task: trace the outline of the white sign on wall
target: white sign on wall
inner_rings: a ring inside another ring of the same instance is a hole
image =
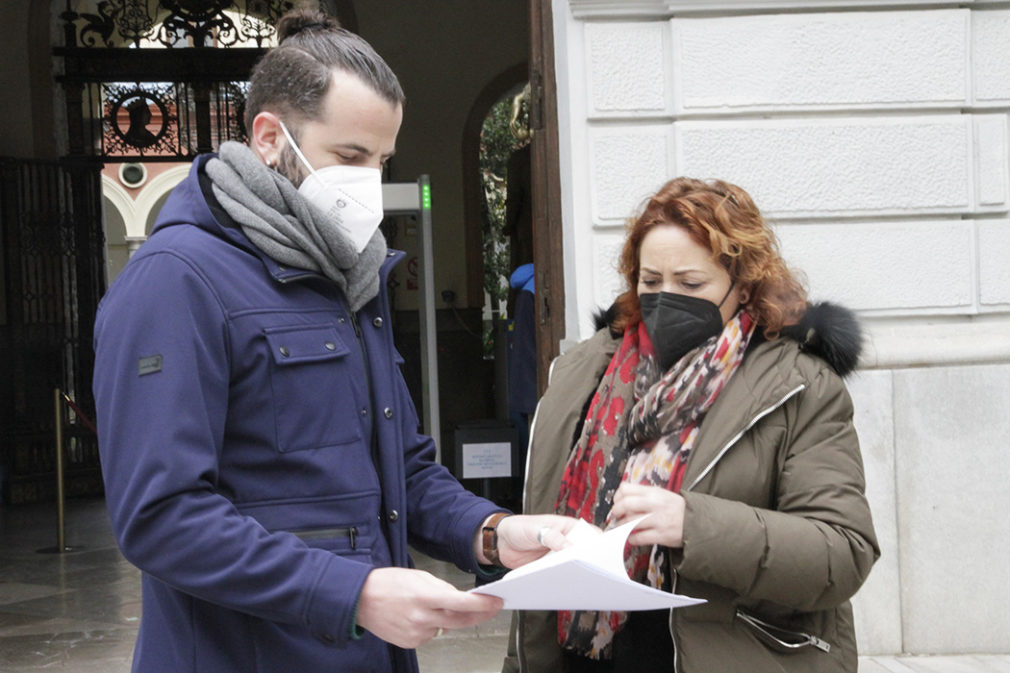
[[[495,443],[463,443],[462,448],[462,478],[467,479],[480,478],[511,477],[511,444],[507,442],[497,442]]]

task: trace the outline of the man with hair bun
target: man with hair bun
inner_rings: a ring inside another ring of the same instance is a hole
[[[393,343],[385,278],[403,254],[387,250],[381,231],[381,167],[394,153],[405,97],[396,76],[367,43],[322,13],[302,10],[284,16],[278,24],[280,45],[265,55],[252,72],[246,116],[249,143],[224,142],[216,154],[200,156],[164,205],[149,241],[135,254],[102,301],[95,327],[96,359],[94,390],[98,409],[100,448],[110,516],[122,553],[143,572],[143,612],[132,669],[143,673],[319,671],[417,671],[414,648],[448,629],[469,627],[490,618],[502,607],[499,598],[463,592],[427,573],[412,569],[407,544],[471,572],[490,577],[561,547],[575,519],[561,516],[513,516],[467,491],[436,461],[433,439],[420,434]]]

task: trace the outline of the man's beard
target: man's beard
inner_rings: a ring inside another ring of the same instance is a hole
[[[304,168],[291,146],[286,143],[280,153],[275,169],[280,174],[288,179],[297,189],[305,178],[304,172]]]

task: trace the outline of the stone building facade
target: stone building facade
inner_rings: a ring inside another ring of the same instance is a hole
[[[746,188],[776,228],[786,260],[806,273],[813,300],[834,300],[857,310],[867,327],[868,345],[859,370],[851,380],[871,502],[884,554],[854,602],[861,654],[1009,652],[1010,540],[1004,514],[1010,507],[1004,455],[1010,428],[1010,185],[1008,181],[1008,112],[1010,108],[1010,5],[996,2],[720,0],[562,0],[554,6],[563,195],[567,342],[589,336],[591,310],[608,304],[622,289],[615,267],[625,222],[648,194],[673,175],[724,179]]]

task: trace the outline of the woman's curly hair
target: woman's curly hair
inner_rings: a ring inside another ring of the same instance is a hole
[[[628,234],[620,257],[619,270],[626,280],[628,288],[615,302],[616,315],[611,325],[612,330],[622,331],[637,324],[642,319],[637,291],[640,269],[640,250],[642,241],[651,228],[660,225],[683,226],[699,244],[711,250],[714,260],[725,268],[736,285],[750,292],[745,308],[761,327],[766,338],[775,339],[783,326],[795,324],[807,309],[807,293],[797,276],[787,267],[779,252],[777,239],[746,191],[732,184],[717,180],[709,181],[680,177],[668,182],[647,201],[640,215],[629,223]]]

